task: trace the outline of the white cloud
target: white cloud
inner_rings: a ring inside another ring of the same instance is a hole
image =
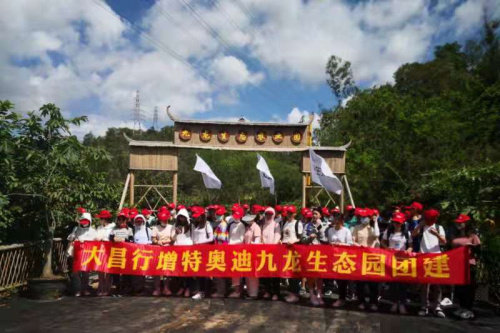
[[[255,85],[261,82],[264,78],[264,73],[251,73],[244,62],[239,59],[232,56],[224,56],[215,59],[212,61],[211,68],[212,75],[217,79],[220,84],[231,86],[239,86],[247,84]]]
[[[290,123],[298,123],[302,121],[308,123],[309,121],[309,117],[311,113],[308,111],[302,111],[295,107],[288,113],[287,118],[287,122]],[[312,129],[316,129],[320,127],[320,123],[319,122],[321,118],[318,114],[314,113],[314,116],[312,124]]]

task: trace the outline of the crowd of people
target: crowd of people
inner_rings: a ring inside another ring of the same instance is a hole
[[[476,281],[476,257],[480,247],[479,237],[469,216],[462,214],[457,217],[453,227],[446,231],[439,223],[439,211],[435,209],[424,210],[422,203],[414,202],[407,207],[393,207],[388,219],[382,219],[377,209],[345,207],[343,214],[339,208],[316,207],[302,208],[299,212],[294,205],[268,207],[257,205],[235,204],[229,209],[221,205],[211,205],[207,207],[176,205],[163,206],[157,211],[124,208],[118,212],[115,223],[110,212],[104,209],[96,216],[99,220],[97,228],[92,227],[92,215],[82,209],[78,224],[68,237],[69,241],[95,241],[126,242],[164,246],[204,244],[324,244],[387,248],[401,251],[423,253],[439,253],[446,247],[468,246],[470,250],[470,285],[456,286],[455,292],[461,307],[453,313],[464,320],[473,318],[472,306],[474,301]],[[235,298],[246,297],[252,299],[280,300],[282,286],[288,289],[284,301],[291,303],[299,302],[301,294],[308,293],[311,305],[323,307],[325,294],[330,296],[336,285],[339,297],[331,306],[338,308],[344,307],[347,299],[357,300],[359,310],[378,311],[380,283],[361,281],[314,279],[245,278],[165,277],[155,276],[153,296],[189,297],[198,300],[206,297],[219,298]],[[114,284],[118,293],[144,293],[145,276],[116,276],[99,272],[97,296],[109,296]],[[442,319],[446,316],[441,307],[442,291],[440,285],[423,284],[421,288],[419,316],[426,316],[431,313]],[[390,311],[394,313],[406,314],[407,291],[411,288],[403,283],[389,283],[389,297],[392,304]],[[72,272],[75,296],[89,295],[89,274],[85,272]]]

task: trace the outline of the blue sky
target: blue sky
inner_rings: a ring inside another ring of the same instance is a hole
[[[403,63],[429,60],[436,45],[457,40],[461,42],[478,36],[484,9],[492,17],[500,17],[499,2],[492,0],[387,0],[379,1],[299,0],[107,0],[19,0],[6,3],[0,17],[0,98],[13,100],[19,112],[36,109],[43,103],[53,102],[59,105],[68,116],[89,115],[89,122],[73,131],[80,137],[89,131],[102,135],[108,127],[133,126],[131,119],[135,91],[140,90],[146,128],[151,126],[154,106],[160,109],[160,126],[169,125],[164,109],[168,104],[179,117],[203,119],[235,119],[241,116],[258,121],[298,121],[302,115],[319,110],[319,105],[329,107],[337,103],[326,84],[324,70],[330,54],[351,61],[356,81],[364,88],[392,82],[392,74]]]

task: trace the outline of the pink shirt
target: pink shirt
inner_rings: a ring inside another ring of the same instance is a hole
[[[278,244],[281,238],[281,232],[279,224],[273,220],[274,221],[265,221],[262,228],[262,243],[265,244]]]
[[[261,237],[261,229],[255,222],[250,225],[252,226],[246,227],[246,228],[244,236],[244,244],[250,244],[254,242],[255,242],[256,239]]]

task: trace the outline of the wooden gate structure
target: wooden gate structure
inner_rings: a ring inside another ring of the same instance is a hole
[[[312,146],[312,127],[313,115],[310,115],[308,120],[300,123],[282,123],[250,122],[242,118],[238,122],[220,121],[194,120],[181,120],[176,118],[167,107],[167,114],[174,123],[174,141],[146,141],[134,140],[125,136],[129,143],[130,156],[129,161],[129,171],[122,194],[119,210],[123,207],[128,192],[130,208],[145,200],[152,210],[156,209],[161,201],[177,203],[178,167],[178,153],[180,149],[198,149],[267,152],[302,152],[301,170],[302,174],[302,206],[305,207],[308,201],[315,202],[319,205],[326,206],[331,202],[339,205],[343,211],[344,205],[344,192],[348,193],[350,202],[354,204],[345,172],[346,151],[350,143],[343,146],[333,147]],[[331,169],[343,183],[345,189],[337,200],[329,193],[327,203],[322,205],[317,197],[324,191],[322,187],[313,185],[310,180],[309,147],[324,158]],[[136,172],[139,170],[161,171],[171,173],[172,177],[172,185],[150,184],[136,184]],[[147,194],[151,191],[156,192],[161,199],[153,205],[147,200]],[[135,190],[138,186],[146,188],[145,193],[136,202]],[[172,196],[170,201],[160,191],[164,188],[172,188]]]

